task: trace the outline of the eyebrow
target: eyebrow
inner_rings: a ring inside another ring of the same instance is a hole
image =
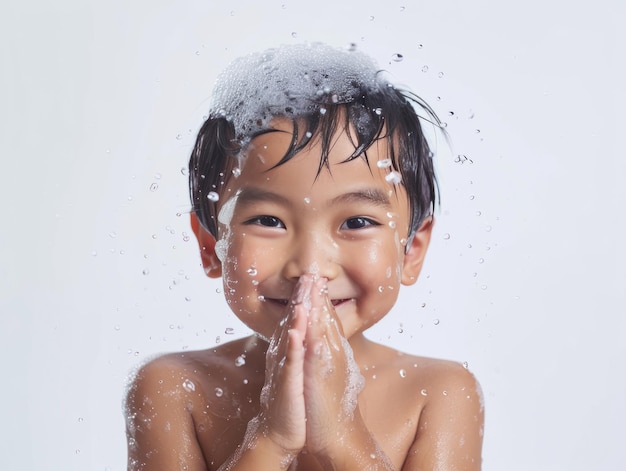
[[[368,203],[377,206],[389,207],[391,204],[389,198],[382,190],[375,188],[367,188],[365,189],[359,190],[339,195],[331,200],[331,204],[362,202]]]
[[[338,195],[330,201],[330,205],[353,203],[366,203],[387,208],[391,206],[389,198],[382,190],[375,188],[367,188]],[[292,206],[291,200],[279,194],[269,191],[254,187],[246,187],[240,190],[238,197],[238,204],[249,204],[261,202],[268,202],[277,203],[286,206]]]

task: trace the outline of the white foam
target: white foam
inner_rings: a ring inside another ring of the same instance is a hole
[[[216,242],[215,247],[216,256],[223,263],[225,262],[230,238],[230,225],[238,198],[238,194],[226,201],[218,213],[218,221],[226,227],[222,237]]]
[[[266,128],[272,117],[290,114],[297,116],[312,110],[315,103],[348,103],[361,93],[359,87],[378,89],[386,84],[381,78],[375,63],[363,53],[334,48],[320,43],[308,43],[280,47],[242,57],[231,63],[218,77],[213,93],[211,111],[229,119],[234,125],[237,136],[245,140],[251,133]]]

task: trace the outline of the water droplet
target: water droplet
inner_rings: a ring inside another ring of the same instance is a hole
[[[310,139],[312,137],[312,133],[309,131],[308,130],[305,134],[306,138]]]
[[[449,393],[445,390],[441,393],[445,396],[449,395],[447,394]]]
[[[482,212],[480,211],[476,211],[475,214],[477,216],[481,216]]]
[[[404,58],[402,54],[398,53],[396,53],[392,56],[392,60],[395,62],[401,62],[403,59]]]
[[[78,420],[79,424],[80,423],[84,422],[84,418],[83,417],[79,417]]]
[[[77,455],[81,453],[81,450],[80,449],[76,449],[75,452]]]
[[[382,159],[377,162],[377,167],[380,168],[387,168],[392,166],[392,160],[390,159]]]
[[[485,228],[486,233],[487,232],[491,232],[492,231],[492,227],[491,225],[487,225]]]
[[[304,200],[305,204],[310,204],[311,200],[309,197],[305,197]]]
[[[321,115],[325,115],[327,111],[326,108],[322,108],[324,107],[320,108],[320,111],[319,111]]]
[[[427,396],[428,394],[426,389],[422,389],[420,392],[422,396]]]
[[[443,72],[439,72],[438,74],[438,78],[443,78],[444,74]]]
[[[418,44],[418,49],[422,49],[423,48],[423,44]]]
[[[244,379],[243,382],[243,384],[248,384],[249,382],[249,380],[248,379]]]
[[[207,199],[212,202],[216,202],[219,201],[219,194],[216,192],[212,191],[207,194]]]
[[[405,6],[400,6],[400,12],[406,11],[405,10]]]
[[[369,17],[369,21],[373,21],[375,18],[376,17],[372,15]]]
[[[396,222],[394,221],[390,221],[389,220],[388,225],[391,229],[395,229],[396,227]]]
[[[407,374],[406,375],[406,370],[404,369],[400,369],[399,371],[399,375],[403,378],[405,378]]]
[[[443,239],[448,240],[450,239],[450,235],[449,233],[446,233],[443,235]]]
[[[181,134],[177,134],[176,136],[176,140],[181,140],[182,137]]]
[[[223,395],[223,390],[221,388],[217,387],[214,391],[216,396],[218,397],[222,397]]]
[[[152,192],[156,192],[154,191],[158,190],[159,185],[156,183],[152,183],[149,188],[149,190]]]
[[[255,276],[257,275],[257,271],[255,267],[250,267],[247,271],[247,273],[251,276]]]
[[[465,360],[462,364],[465,369],[468,369],[468,362],[466,361]]]
[[[235,178],[239,177],[241,173],[241,169],[237,167],[232,170],[232,173]]]
[[[227,327],[225,330],[225,334],[229,335],[233,335],[235,333],[235,329],[231,327]]]
[[[382,113],[382,108],[375,108],[374,111],[376,115],[380,116]]]
[[[265,301],[265,297],[262,295],[260,295],[256,298],[260,301],[263,302]]]
[[[235,365],[238,367],[244,366],[246,362],[245,358],[245,354],[242,354],[235,359]]]
[[[195,391],[195,385],[191,380],[187,379],[185,379],[182,384],[183,388],[188,392],[192,392]]]
[[[218,336],[216,336],[215,341],[216,344],[219,344],[221,342],[221,338],[218,334]]]
[[[478,261],[479,265],[480,264],[484,263],[484,258],[479,258]]]
[[[117,237],[117,233],[113,231],[108,234],[110,238],[115,238]]]
[[[428,72],[429,68],[427,65],[424,65],[421,70],[424,73]]]
[[[297,36],[297,32],[292,32],[291,35],[292,38],[297,38],[298,34]]]
[[[482,290],[486,290],[487,289],[487,285],[482,285],[481,288]]]
[[[381,293],[384,291],[384,287],[382,286],[378,286],[378,292]]]
[[[434,319],[433,322],[434,325],[439,325],[440,321],[439,319]]]
[[[118,331],[122,330],[121,329],[120,325],[115,325],[114,328],[114,330]]]
[[[426,307],[426,303],[424,301],[421,305],[422,308],[425,308]]]
[[[401,174],[396,171],[391,171],[390,173],[385,176],[385,180],[389,183],[394,184],[399,184],[402,180]]]
[[[470,195],[469,199],[472,200],[474,200],[475,199],[475,195]]]
[[[145,269],[142,271],[143,275],[148,275],[150,273],[149,269]]]
[[[479,129],[475,129],[474,133],[475,132],[477,134],[478,134],[482,131]]]

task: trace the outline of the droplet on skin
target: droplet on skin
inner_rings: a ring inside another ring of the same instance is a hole
[[[377,162],[377,167],[380,168],[386,168],[391,167],[392,163],[391,159],[382,159]]]
[[[395,229],[396,227],[396,222],[394,221],[389,221],[388,225],[391,229]]]
[[[305,197],[304,200],[305,204],[310,204],[311,201],[309,197]]]
[[[319,111],[321,115],[325,115],[327,111],[326,108],[320,108],[320,111]]]
[[[257,271],[255,267],[250,267],[247,271],[247,273],[251,276],[256,276],[258,272]]]
[[[399,371],[399,375],[403,378],[405,378],[407,374],[406,375],[406,370],[404,369],[400,369]]]
[[[381,293],[384,291],[384,287],[383,286],[379,286],[378,288],[378,292]]]
[[[434,325],[439,325],[440,321],[439,319],[434,319],[433,322]]]
[[[183,388],[188,392],[192,392],[195,391],[195,385],[191,380],[187,379],[185,379],[182,384]]]
[[[245,365],[246,361],[245,358],[245,354],[242,354],[235,359],[235,366],[240,367],[244,365]]]
[[[393,184],[397,184],[401,183],[402,179],[401,175],[397,172],[396,171],[392,171],[387,175],[385,176],[385,180],[389,183]]]
[[[421,395],[423,396],[427,396],[428,394],[426,389],[422,389],[420,392]]]
[[[236,178],[240,176],[241,174],[241,169],[237,167],[232,170],[233,177],[234,176]]]
[[[218,397],[218,398],[223,396],[223,390],[220,388],[218,387],[214,390],[216,397]]]
[[[207,194],[207,199],[212,202],[216,202],[219,201],[219,194],[216,192],[212,191]]]

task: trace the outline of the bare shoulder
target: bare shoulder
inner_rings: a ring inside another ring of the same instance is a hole
[[[484,403],[481,387],[474,375],[464,366],[456,362],[431,358],[411,357],[405,360],[410,361],[415,371],[415,377],[412,383],[412,394],[422,398],[415,439],[403,469],[451,469],[480,470],[484,419]]]
[[[126,394],[125,408],[128,442],[129,469],[141,469],[145,471],[156,469],[178,469],[183,462],[188,470],[206,470],[208,465],[205,461],[207,444],[215,441],[214,431],[221,420],[228,420],[236,414],[236,398],[242,394],[235,385],[243,383],[232,379],[238,373],[235,352],[242,352],[247,342],[243,339],[216,348],[198,351],[165,354],[149,361],[137,370]]]

